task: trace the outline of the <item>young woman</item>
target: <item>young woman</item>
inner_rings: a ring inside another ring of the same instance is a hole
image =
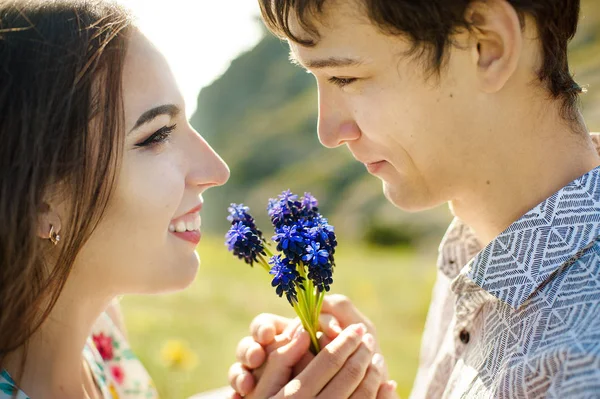
[[[133,25],[127,12],[112,3],[69,0],[7,0],[0,3],[0,398],[155,398],[157,394],[146,371],[128,347],[114,300],[120,295],[132,293],[158,293],[182,289],[193,281],[199,262],[195,250],[200,238],[202,194],[206,189],[224,184],[230,174],[224,162],[187,122],[184,103],[164,58]],[[364,326],[357,325],[344,331],[299,377],[317,394],[330,381],[364,383],[343,370],[370,363],[373,343]],[[268,390],[274,394],[287,383],[291,366],[307,351],[309,341],[305,333],[279,352],[279,366],[265,373],[274,384]],[[329,378],[311,379],[316,366],[330,363],[337,364]]]

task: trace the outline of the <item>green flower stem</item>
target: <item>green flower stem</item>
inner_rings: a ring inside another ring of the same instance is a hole
[[[270,250],[268,246],[264,245],[266,246],[262,246],[264,247],[264,250],[269,258],[273,257],[274,255],[271,250]]]
[[[297,269],[301,277],[305,278],[305,289],[298,289],[298,305],[295,309],[302,322],[304,329],[308,332],[311,339],[311,352],[316,355],[320,350],[320,346],[316,334],[318,330],[318,323],[315,323],[314,318],[314,292],[315,292],[313,284],[311,280],[307,278],[306,270],[302,261],[297,265]]]
[[[303,307],[300,303],[295,303],[292,305],[296,313],[300,318],[304,329],[308,332],[311,340],[311,345],[310,349],[312,353],[316,355],[320,350],[318,341],[316,336],[316,332],[313,328],[311,324],[307,322],[308,318]],[[299,302],[302,301],[299,297]]]
[[[325,297],[325,292],[323,291],[317,293],[317,304],[315,308],[315,328],[317,328],[318,330],[319,324],[319,316],[321,312],[323,303],[324,295]]]
[[[258,254],[259,263],[260,263],[267,272],[270,272],[271,269],[269,265],[267,260],[260,254]]]
[[[303,327],[309,334],[311,341],[311,352],[316,355],[320,350],[320,346],[316,335],[319,329],[319,320],[320,308],[319,304],[322,304],[322,293],[318,293],[311,280],[307,278],[305,266],[302,261],[297,265],[297,269],[301,277],[305,278],[305,289],[298,288],[298,302],[292,305],[295,312],[301,320]],[[262,267],[269,273],[271,269],[267,260],[263,255],[259,254],[257,257]],[[265,251],[269,257],[274,256],[269,249],[265,247]]]

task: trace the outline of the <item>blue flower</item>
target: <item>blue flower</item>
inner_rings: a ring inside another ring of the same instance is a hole
[[[225,236],[225,243],[227,246],[229,251],[233,251],[233,254],[247,263],[252,266],[254,262],[258,262],[258,255],[266,255],[263,241],[259,235],[249,227],[244,224],[245,223],[241,221],[233,224],[232,226]]]
[[[231,214],[226,219],[232,223],[240,221],[244,221],[247,219],[249,208],[243,204],[238,204],[232,203],[228,208],[228,212]]]
[[[298,261],[301,257],[304,251],[305,245],[302,226],[297,225],[289,226],[284,225],[275,230],[276,233],[272,240],[278,243],[277,248],[278,251],[282,251],[292,262]]]
[[[268,201],[267,210],[269,217],[271,217],[276,213],[280,211],[280,204],[278,199],[270,198]]]
[[[329,252],[324,249],[320,249],[321,247],[320,243],[312,241],[305,249],[304,254],[301,259],[307,264],[314,266],[324,265],[328,263],[329,257]]]
[[[287,204],[288,203],[293,203],[298,199],[298,195],[293,194],[290,189],[283,191],[278,197],[281,203]]]
[[[246,239],[246,234],[251,233],[250,228],[246,226],[241,222],[236,222],[230,229],[225,236],[226,240],[226,245],[229,251],[233,251],[237,243],[242,240]]]
[[[230,221],[233,224],[238,222],[242,222],[254,232],[257,235],[262,239],[262,233],[257,227],[254,219],[249,213],[249,208],[243,204],[238,204],[232,203],[228,209],[229,213],[230,213],[226,220]]]
[[[289,190],[286,190],[275,199],[270,199],[267,209],[268,209],[268,213],[275,228],[280,228],[284,225],[290,226],[298,222],[300,216],[301,204],[298,200],[298,197]]]
[[[285,293],[287,299],[292,305],[296,302],[298,302],[297,295],[296,286],[304,289],[302,284],[304,280],[299,274],[294,265],[286,258],[282,258],[279,254],[271,258],[269,262],[272,266],[269,273],[274,276],[272,282],[272,286],[276,288],[276,293],[280,298]]]
[[[333,282],[333,277],[332,279],[333,272],[330,253],[326,250],[321,248],[321,243],[312,241],[305,249],[305,253],[302,259],[308,267],[308,273],[307,277],[311,280],[316,288],[321,292],[330,290],[330,286]]]
[[[309,267],[309,272],[307,276],[313,283],[318,290],[320,292],[324,291],[328,292],[330,290],[330,286],[333,282],[332,276],[333,272],[331,264],[327,264]]]
[[[328,251],[329,255],[329,260],[332,265],[335,265],[334,257],[335,249],[337,245],[337,241],[333,226],[329,225],[327,219],[318,214],[314,218],[303,222],[304,232],[304,237],[306,242],[314,242],[319,243],[321,249]]]
[[[312,218],[318,215],[318,202],[316,198],[306,191],[300,202],[301,206],[300,208],[302,216],[309,218]]]
[[[305,192],[305,193],[301,201],[303,207],[307,209],[313,209],[318,207],[318,200],[308,192]]]

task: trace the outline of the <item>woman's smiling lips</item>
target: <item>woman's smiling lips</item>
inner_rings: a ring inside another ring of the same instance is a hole
[[[199,213],[202,207],[202,203],[182,216],[172,220],[169,226],[169,231],[177,237],[197,245],[201,238],[201,233],[200,229],[201,225],[201,218]]]

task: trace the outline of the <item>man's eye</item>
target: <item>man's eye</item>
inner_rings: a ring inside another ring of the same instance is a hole
[[[329,82],[339,87],[343,87],[348,85],[356,81],[358,79],[356,78],[345,78],[332,77],[328,78]]]
[[[155,145],[165,142],[168,140],[171,134],[177,126],[177,124],[174,124],[170,126],[164,126],[158,130],[141,143],[136,144],[137,147],[143,147]]]

